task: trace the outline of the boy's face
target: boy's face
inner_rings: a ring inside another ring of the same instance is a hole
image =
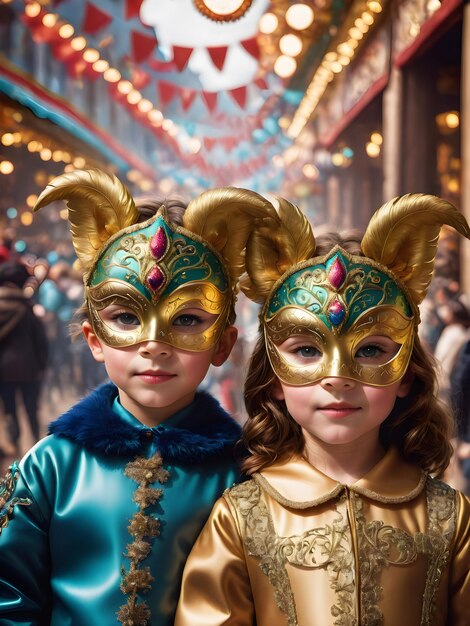
[[[199,352],[182,350],[170,344],[151,340],[125,347],[115,347],[107,345],[95,334],[90,323],[86,321],[83,325],[83,332],[94,358],[98,361],[104,363],[110,380],[118,387],[121,405],[143,423],[150,426],[156,425],[191,403],[197,388],[204,378],[210,365],[220,366],[228,357],[237,337],[237,330],[232,326],[226,328],[217,344],[207,350]],[[213,316],[200,309],[192,309],[173,321],[173,331],[186,333],[192,328],[194,332],[200,332],[213,321]],[[135,319],[130,312],[120,312],[119,322],[123,327],[130,326]],[[116,312],[109,306],[109,316],[114,316]]]
[[[204,240],[180,227],[174,227],[163,210],[145,222],[125,229],[112,238],[100,255],[87,281],[87,299],[90,321],[83,324],[83,330],[94,358],[104,363],[109,377],[118,386],[121,404],[143,423],[150,425],[160,422],[191,402],[198,386],[204,378],[210,365],[221,365],[229,355],[237,334],[234,327],[226,328],[232,304],[232,292],[228,274],[222,260]]]
[[[328,376],[304,386],[290,385],[279,380],[275,383],[274,397],[279,400],[284,400],[291,416],[301,427],[307,440],[313,440],[321,445],[333,445],[359,443],[370,436],[377,442],[380,427],[392,410],[397,398],[406,396],[410,387],[409,376],[405,376],[399,380],[384,386],[372,386],[351,378],[336,376]],[[354,358],[359,366],[378,367],[391,359],[401,347],[391,339],[383,336],[373,336],[367,338],[358,348]],[[308,367],[322,359],[322,354],[308,338],[300,336],[290,338],[278,347],[281,353],[295,359],[298,365]]]

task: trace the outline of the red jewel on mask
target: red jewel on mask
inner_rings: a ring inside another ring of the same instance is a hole
[[[150,243],[150,249],[152,257],[158,261],[163,257],[166,251],[168,243],[168,239],[164,228],[160,226],[156,231]]]
[[[328,276],[328,280],[333,287],[337,290],[342,284],[346,276],[346,270],[341,260],[337,257],[332,264],[329,270]]]
[[[159,261],[163,258],[166,253],[168,245],[168,238],[164,229],[160,226],[155,233],[150,242],[150,250],[152,257]],[[146,279],[147,284],[154,293],[161,290],[168,280],[158,263],[148,272]]]

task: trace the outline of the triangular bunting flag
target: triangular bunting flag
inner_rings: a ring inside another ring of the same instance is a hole
[[[175,64],[180,72],[184,69],[193,51],[193,48],[190,48],[178,46],[173,46],[173,59]]]
[[[260,56],[260,52],[258,43],[256,37],[253,37],[253,38],[246,40],[240,42],[244,49],[252,56],[257,60],[259,60]]]
[[[50,44],[55,40],[56,36],[54,29],[46,27],[41,22],[31,25],[32,36],[33,40],[37,43],[46,43]]]
[[[58,41],[51,42],[51,49],[54,57],[58,60],[63,63],[68,63],[72,57],[78,58],[79,54],[74,50],[73,50],[68,42],[61,39]]]
[[[218,69],[220,71],[222,71],[225,62],[226,54],[227,56],[228,46],[219,46],[217,47],[208,47],[207,50],[214,64]]]
[[[87,62],[82,59],[80,59],[76,62],[68,65],[68,71],[69,75],[76,79],[80,79],[82,78],[87,66]]]
[[[202,97],[207,107],[210,112],[213,112],[217,104],[217,92],[210,92],[202,91]]]
[[[134,64],[131,69],[131,81],[135,88],[140,90],[145,88],[149,84],[151,80],[151,76],[141,68],[141,66]]]
[[[186,111],[190,108],[194,100],[196,95],[196,91],[192,89],[184,87],[179,87],[179,94],[183,110]]]
[[[82,28],[82,31],[89,34],[93,34],[105,27],[113,20],[112,16],[87,1],[85,8],[84,17]]]
[[[208,137],[204,137],[203,140],[204,145],[207,151],[211,151],[214,146],[216,142],[216,139],[214,138]]]
[[[126,0],[125,7],[125,16],[126,20],[131,19],[135,17],[139,17],[140,9],[143,0]]]
[[[247,96],[247,87],[245,86],[241,86],[243,87],[240,87],[229,90],[229,92],[232,97],[239,106],[243,109],[245,108]]]
[[[259,87],[262,90],[267,90],[268,88],[268,84],[265,78],[266,77],[259,77],[254,81],[255,85]]]
[[[145,35],[135,30],[131,30],[131,55],[133,60],[138,63],[144,61],[153,51],[157,44],[156,36],[151,36]]]
[[[226,136],[228,137],[224,137],[221,141],[223,145],[227,150],[228,151],[232,149],[237,143],[237,139],[236,138],[231,136]]]
[[[176,91],[176,86],[170,83],[162,81],[158,81],[157,85],[159,96],[160,101],[163,106],[166,106],[172,100],[175,95]]]

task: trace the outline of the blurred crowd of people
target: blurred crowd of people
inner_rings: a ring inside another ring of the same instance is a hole
[[[45,434],[46,425],[80,396],[106,380],[105,368],[93,359],[84,341],[71,342],[69,329],[75,311],[83,301],[83,284],[81,274],[72,267],[74,259],[58,257],[53,263],[33,254],[16,252],[12,241],[0,241],[0,462],[3,467],[14,458],[21,457],[28,448]],[[26,426],[27,432],[22,432]]]
[[[466,294],[462,294],[456,281],[438,276],[431,284],[430,292],[421,306],[420,340],[435,357],[439,379],[439,397],[450,409],[455,419],[454,457],[445,479],[455,487],[470,494],[470,303]]]
[[[16,252],[12,242],[0,240],[0,461],[3,467],[13,458],[21,456],[31,444],[44,435],[47,424],[77,399],[108,379],[103,365],[95,361],[84,341],[70,341],[70,328],[75,311],[83,303],[83,284],[81,274],[74,267],[74,256],[57,255],[53,262],[32,254]],[[470,492],[470,304],[455,280],[438,276],[432,281],[430,292],[421,307],[420,337],[423,343],[436,359],[440,376],[440,397],[451,409],[456,421],[455,446],[456,453],[446,479],[462,491]],[[250,338],[256,332],[257,312],[250,302],[241,296],[237,305],[237,324],[240,330],[239,339],[225,367],[211,369],[204,385],[236,419],[243,423],[246,415],[243,400],[243,382],[252,345]],[[21,424],[28,426],[28,440],[24,446],[20,446]]]

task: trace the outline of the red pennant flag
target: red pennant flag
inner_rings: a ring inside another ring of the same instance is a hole
[[[245,86],[240,87],[229,90],[230,94],[236,103],[243,109],[245,108],[247,96],[247,87]]]
[[[214,146],[216,142],[216,139],[214,138],[208,137],[204,137],[203,140],[204,145],[207,151],[211,151]]]
[[[257,86],[262,90],[267,90],[268,88],[268,84],[265,78],[266,77],[259,77],[254,81],[256,85]]]
[[[168,105],[176,94],[176,85],[162,81],[159,81],[157,84],[159,95],[160,103],[164,106]]]
[[[134,17],[139,17],[140,9],[143,0],[126,0],[125,12],[125,16],[126,20],[131,19]]]
[[[153,51],[157,44],[156,36],[151,36],[145,35],[137,31],[131,30],[131,53],[132,59],[136,62],[141,62],[145,60]]]
[[[102,73],[97,72],[93,69],[92,64],[88,63],[83,73],[83,77],[85,77],[89,80],[93,82],[97,80],[98,78],[102,76]]]
[[[173,46],[173,60],[177,67],[180,72],[184,69],[193,51],[193,48],[182,47],[178,46]]]
[[[194,100],[196,95],[196,91],[189,88],[183,87],[179,89],[179,94],[183,110],[186,111],[190,108]]]
[[[82,58],[76,62],[68,65],[68,71],[69,75],[76,79],[80,79],[82,78],[87,66],[87,64]]]
[[[256,37],[246,40],[240,42],[244,49],[252,56],[257,60],[259,60],[260,56],[260,52],[258,43]]]
[[[229,151],[237,145],[237,138],[232,136],[227,136],[222,139],[222,143],[227,150],[228,151]]]
[[[227,56],[228,46],[220,46],[218,47],[208,47],[207,50],[215,66],[221,71],[222,71],[225,62],[226,54]]]
[[[33,40],[37,43],[52,43],[56,38],[56,34],[53,28],[46,27],[41,24],[34,24],[31,28],[32,36]]]
[[[148,73],[141,69],[141,67],[137,65],[133,65],[131,72],[131,81],[135,88],[140,90],[145,88],[149,83],[151,81],[151,77]]]
[[[112,16],[88,2],[86,4],[83,24],[81,29],[86,33],[93,34],[110,24],[112,20]]]
[[[51,43],[51,48],[53,56],[58,60],[63,63],[72,62],[73,59],[76,60],[81,57],[80,53],[72,49],[69,43],[61,38],[60,40]]]
[[[217,104],[217,92],[210,92],[202,91],[202,97],[207,107],[210,112],[213,112]]]
[[[167,62],[158,60],[153,57],[147,60],[148,65],[154,70],[159,73],[166,72],[172,72],[177,71],[177,67],[173,61]]]

